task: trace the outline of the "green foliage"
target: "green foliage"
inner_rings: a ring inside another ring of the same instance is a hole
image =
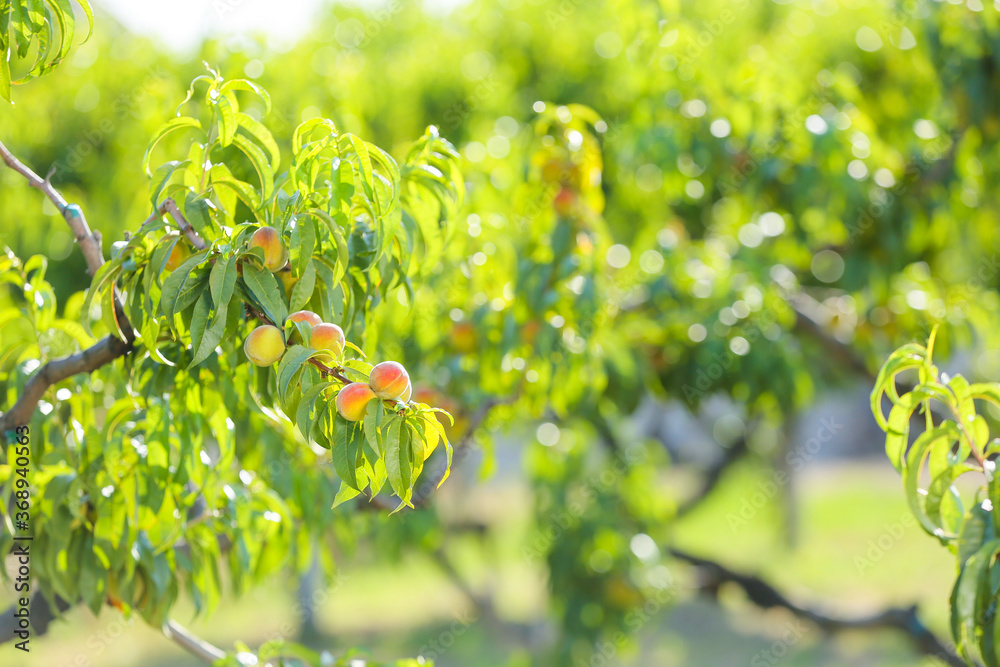
[[[960,653],[975,664],[1000,665],[995,584],[1000,565],[995,561],[1000,550],[994,504],[1000,501],[995,462],[1000,449],[1000,438],[991,439],[988,421],[977,409],[976,400],[1000,408],[1000,386],[994,383],[969,383],[962,375],[946,376],[933,362],[934,332],[927,345],[907,344],[893,353],[882,367],[872,394],[872,411],[886,434],[886,453],[901,475],[909,506],[923,528],[958,556],[958,573],[951,600],[951,630]],[[910,424],[920,411],[924,414],[925,430],[911,442]],[[972,482],[973,490],[963,499],[959,477]],[[900,393],[898,383],[899,376],[917,378]],[[885,398],[892,404],[887,417],[881,408]]]
[[[509,402],[488,429],[551,418],[564,434],[556,446],[530,450],[538,525],[546,526],[615,455],[587,452],[650,395],[698,410],[704,399],[721,395],[735,402],[745,417],[774,427],[894,348],[939,324],[938,355],[969,348],[977,375],[995,379],[996,311],[997,182],[996,16],[949,3],[929,3],[914,14],[871,2],[825,7],[737,2],[506,3],[483,0],[442,15],[402,2],[387,20],[339,6],[319,16],[314,33],[284,53],[248,38],[239,48],[211,40],[187,63],[129,35],[96,35],[65,64],[66,77],[42,79],[22,93],[29,113],[4,115],[5,133],[26,163],[57,168],[52,180],[116,246],[85,294],[78,292],[83,265],[63,222],[14,174],[3,170],[3,241],[28,261],[7,253],[0,263],[0,389],[10,406],[41,363],[85,348],[101,336],[130,334],[113,312],[115,288],[136,336],[136,351],[120,364],[51,388],[35,420],[40,579],[49,593],[84,599],[97,609],[110,595],[158,623],[182,592],[209,611],[230,578],[237,593],[285,567],[301,573],[315,557],[333,573],[332,544],[377,541],[390,554],[441,548],[443,528],[357,519],[350,499],[384,490],[406,505],[433,455],[450,464],[450,441],[466,437],[478,407],[498,397]],[[994,615],[984,582],[993,572],[988,486],[971,504],[951,491],[974,453],[989,464],[993,446],[974,402],[985,385],[941,379],[921,345],[893,355],[878,383],[889,399],[887,448],[922,526],[956,551],[964,572],[956,589],[957,631],[967,652],[990,653]],[[656,484],[665,462],[655,458],[596,493],[579,522],[541,552],[562,629],[554,659],[566,665],[596,643],[630,630],[629,606],[650,599],[649,563],[636,561],[617,532],[666,540],[671,513]],[[373,400],[360,423],[342,420],[332,403],[344,379],[365,382],[375,359],[402,361],[414,379],[414,401],[404,407]],[[283,321],[300,308],[342,325],[350,341],[333,366],[318,365],[306,328]],[[272,369],[249,365],[240,343],[261,322],[281,327],[290,345]],[[276,229],[289,253],[289,265],[273,275],[246,241],[263,224]],[[909,446],[909,419],[929,401],[954,406],[962,417],[941,419]],[[43,39],[22,36],[39,15],[0,34],[29,58]],[[338,27],[349,17],[370,26],[362,45],[338,40]],[[878,32],[881,48],[861,51],[857,35],[863,27]],[[899,395],[892,377],[920,373],[919,387]],[[52,38],[45,59],[54,64],[67,42]],[[431,405],[455,414],[455,424],[440,422]],[[177,247],[188,254],[178,267],[166,268]],[[253,82],[219,74],[257,70]],[[65,3],[20,3],[57,12]],[[776,449],[771,443],[752,452],[765,459]],[[186,224],[207,244],[195,248]],[[488,432],[484,472],[492,465]],[[169,198],[180,214],[162,213]]]
[[[0,4],[0,77],[0,97],[11,102],[11,85],[18,85],[49,72],[69,54],[74,36],[76,20],[71,0],[3,0]],[[88,0],[76,0],[76,4],[84,11],[88,24],[88,38],[93,25],[93,15]],[[28,70],[22,73],[17,70],[21,60]],[[15,67],[12,75],[11,54],[14,58]],[[33,50],[33,61],[27,59]]]

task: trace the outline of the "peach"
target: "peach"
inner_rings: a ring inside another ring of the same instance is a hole
[[[402,365],[394,361],[388,361],[377,364],[371,371],[369,379],[369,385],[376,396],[383,399],[399,399],[406,391],[410,383],[408,373]]]
[[[334,357],[341,354],[345,345],[345,336],[343,331],[338,325],[326,323],[320,323],[313,326],[311,330],[311,348],[318,350],[327,350],[333,352],[334,356],[328,355],[322,355],[316,358],[323,363],[329,364],[335,361]]]
[[[291,298],[293,288],[299,279],[293,276],[290,270],[281,270],[277,274],[281,283],[282,283],[287,298]]]
[[[368,385],[362,382],[356,382],[345,385],[336,396],[336,406],[338,411],[344,419],[354,422],[362,420],[365,415],[368,403],[375,398],[375,394]]]
[[[384,400],[383,403],[387,409],[392,410],[397,409],[397,401],[404,403],[408,403],[412,394],[412,384],[408,383],[403,393],[397,398]]]
[[[322,319],[314,312],[306,310],[300,310],[288,316],[288,320],[295,322],[303,322],[308,323],[312,327],[322,324]]]
[[[285,341],[281,330],[271,325],[263,325],[256,328],[247,336],[244,346],[244,350],[249,360],[256,365],[264,367],[269,366],[280,360],[285,350]]]
[[[183,239],[179,239],[173,247],[165,265],[165,270],[172,271],[178,268],[190,255]],[[167,236],[179,236],[178,232],[170,232]]]
[[[254,232],[249,241],[249,248],[261,248],[264,252],[264,266],[273,273],[280,271],[286,265],[288,258],[287,249],[283,246],[279,233],[274,227],[264,226]]]

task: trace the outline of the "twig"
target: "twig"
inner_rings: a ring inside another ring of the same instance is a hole
[[[75,354],[47,362],[41,369],[28,380],[22,392],[13,406],[0,417],[0,434],[29,422],[41,398],[49,387],[79,373],[92,371],[126,354],[132,349],[131,345],[113,335],[109,335],[91,347]]]
[[[93,276],[104,262],[99,233],[92,232],[80,207],[69,204],[59,191],[55,189],[47,179],[43,179],[36,173],[17,159],[1,141],[0,144],[0,158],[12,169],[24,176],[31,186],[37,189],[53,202],[70,227],[87,262],[89,275]]]
[[[714,597],[720,586],[725,583],[732,583],[742,588],[751,602],[762,609],[782,608],[801,618],[809,621],[825,632],[830,633],[846,630],[887,628],[899,630],[908,636],[918,649],[926,655],[936,657],[955,667],[967,667],[966,663],[918,619],[917,606],[903,607],[890,607],[873,615],[854,617],[838,617],[792,602],[772,585],[757,576],[738,573],[714,561],[673,548],[667,550],[673,558],[693,565],[701,570],[706,578],[700,588],[704,594]]]
[[[179,229],[189,240],[196,249],[201,250],[208,248],[207,244],[197,233],[180,211],[173,199],[167,198],[160,206],[158,211],[162,213],[169,213],[178,225]]]
[[[194,635],[171,619],[168,619],[162,629],[164,636],[173,641],[190,653],[205,662],[211,664],[225,657],[225,652],[204,640]]]
[[[491,615],[492,611],[490,600],[479,595],[475,591],[472,587],[458,571],[447,554],[441,546],[432,552],[433,559],[449,579],[462,593],[469,601],[472,606],[481,614],[486,613]]]
[[[823,307],[810,297],[801,293],[788,295],[788,301],[795,311],[796,315],[795,328],[817,340],[834,359],[861,376],[871,381],[875,381],[875,375],[861,357],[851,348],[838,340],[825,331],[816,316],[819,307]]]

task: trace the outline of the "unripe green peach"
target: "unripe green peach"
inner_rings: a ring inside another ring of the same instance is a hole
[[[317,359],[322,362],[329,364],[335,361],[334,357],[340,355],[343,351],[346,339],[343,331],[338,325],[326,323],[321,323],[312,327],[310,344],[313,349],[318,350],[327,350],[333,352],[334,356],[328,355],[320,355]]]
[[[393,361],[388,361],[377,364],[372,370],[369,377],[369,385],[377,397],[384,399],[398,399],[407,389],[410,383],[408,373],[402,365]]]
[[[280,360],[285,350],[285,343],[281,329],[271,325],[262,325],[253,330],[245,339],[244,350],[249,360],[257,366],[269,366]]]
[[[367,384],[360,382],[356,382],[346,385],[341,389],[336,398],[336,408],[343,418],[349,421],[361,421],[364,417],[368,403],[376,396]]]
[[[287,251],[283,245],[278,231],[274,227],[264,226],[254,232],[249,241],[249,248],[261,248],[264,252],[264,266],[273,273],[281,270],[287,262],[288,258]]]
[[[322,319],[314,312],[306,310],[300,310],[288,316],[288,320],[295,322],[303,322],[307,323],[312,327],[322,323]]]

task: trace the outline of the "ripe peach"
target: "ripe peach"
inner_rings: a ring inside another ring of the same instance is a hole
[[[322,324],[322,319],[314,312],[306,310],[300,310],[288,316],[288,320],[295,322],[307,322],[311,327]]]
[[[393,361],[388,361],[377,364],[372,370],[369,379],[369,385],[376,396],[383,399],[398,399],[407,389],[410,383],[408,373],[402,365]]]
[[[273,273],[281,270],[287,262],[288,256],[287,250],[282,244],[280,236],[274,227],[264,226],[254,232],[249,241],[249,248],[261,248],[264,252],[264,266]]]
[[[249,360],[257,366],[269,366],[280,360],[285,350],[285,341],[281,330],[271,325],[262,325],[253,330],[245,339],[244,350]]]
[[[364,417],[368,403],[376,396],[368,385],[362,382],[355,382],[342,387],[336,398],[336,406],[339,413],[348,421],[361,421]]]
[[[327,350],[333,352],[334,356],[329,355],[320,355],[317,359],[322,362],[327,364],[335,362],[334,357],[340,355],[344,349],[345,341],[345,336],[343,331],[338,325],[326,323],[321,323],[313,326],[311,332],[311,348],[318,350]]]

